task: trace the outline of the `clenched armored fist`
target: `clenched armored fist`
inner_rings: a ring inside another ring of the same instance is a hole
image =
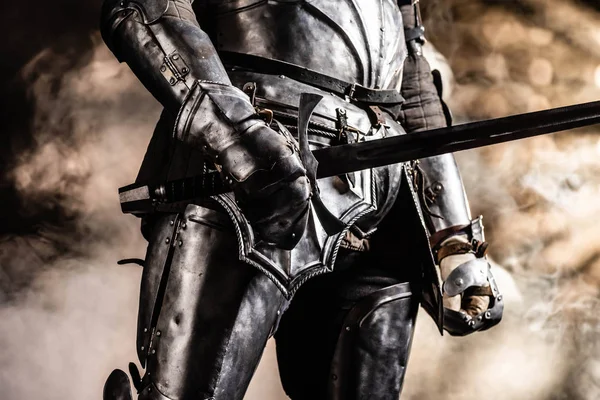
[[[250,127],[218,155],[217,159],[221,166],[223,176],[233,189],[238,204],[261,239],[284,249],[292,249],[302,237],[307,221],[311,191],[309,183],[296,146],[292,139],[271,129],[261,121]]]
[[[444,293],[443,301],[444,307],[452,310],[461,312],[471,316],[471,317],[475,317],[487,310],[490,302],[490,297],[486,295],[475,295],[466,291],[463,295],[449,296]],[[452,271],[461,265],[476,258],[474,254],[466,253],[468,254],[459,254],[447,256],[441,261],[440,266],[443,281],[445,281]]]

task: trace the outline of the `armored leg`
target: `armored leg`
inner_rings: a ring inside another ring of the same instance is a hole
[[[404,378],[419,303],[413,296],[409,282],[405,282],[381,289],[360,300],[348,313],[344,321],[331,365],[331,374],[329,384],[329,398],[337,400],[346,399],[398,399]]]
[[[293,400],[338,399],[397,399],[401,388],[413,333],[420,298],[412,293],[419,293],[405,280],[411,277],[412,271],[395,266],[394,270],[380,264],[369,254],[341,250],[336,266],[340,271],[312,279],[301,288],[283,317],[276,336],[278,361],[283,385],[286,392]]]
[[[276,286],[265,276],[254,268],[238,261],[238,248],[235,235],[227,217],[221,212],[190,204],[183,214],[162,216],[155,221],[142,279],[137,342],[139,359],[147,371],[139,385],[139,399],[216,399],[242,399],[282,306],[285,301]]]

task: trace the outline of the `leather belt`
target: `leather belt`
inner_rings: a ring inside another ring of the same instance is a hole
[[[223,63],[228,66],[245,68],[255,72],[276,75],[283,75],[295,80],[341,96],[347,96],[351,100],[357,102],[373,104],[399,104],[404,102],[404,99],[398,90],[380,90],[368,88],[355,83],[351,83],[293,64],[287,62],[254,55],[234,52],[220,51],[219,54]]]

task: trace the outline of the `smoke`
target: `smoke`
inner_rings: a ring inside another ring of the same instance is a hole
[[[136,218],[120,214],[116,189],[133,181],[161,108],[123,65],[119,65],[94,33],[97,10],[92,6],[77,5],[65,0],[63,6],[82,12],[77,22],[42,4],[39,15],[47,11],[47,23],[36,18],[30,48],[9,48],[12,63],[5,72],[12,77],[3,95],[13,101],[1,113],[17,110],[3,131],[9,145],[0,150],[2,168],[0,250],[0,383],[3,399],[98,399],[109,370],[135,360],[135,328],[140,268],[114,265],[118,259],[144,256],[144,245]],[[491,331],[464,338],[440,337],[424,312],[419,320],[403,398],[459,400],[479,399],[586,400],[600,398],[600,319],[597,315],[600,283],[600,229],[595,222],[600,206],[600,140],[596,130],[585,130],[458,154],[458,158],[475,215],[484,214],[493,259],[504,268],[496,267],[507,305],[504,321]],[[467,2],[455,0],[429,14],[441,22],[428,31],[454,71],[454,80],[448,79],[450,102],[458,120],[492,117],[586,100],[599,96],[593,72],[600,63],[592,54],[564,41],[563,26],[577,23],[568,19],[555,31],[538,13],[549,12],[540,1],[513,1],[522,12],[504,12],[484,1]],[[251,399],[283,399],[271,343],[246,398]],[[515,67],[516,53],[527,66],[543,55],[553,68],[551,82],[529,80],[529,67]],[[501,38],[483,34],[481,20],[499,29],[507,22],[514,36]],[[525,39],[539,44],[523,53],[520,43]],[[576,2],[565,2],[579,19],[582,15]],[[59,44],[42,33],[59,30]],[[566,84],[563,64],[583,72],[570,72]],[[584,52],[579,65],[571,60]],[[24,27],[14,35],[24,38]]]

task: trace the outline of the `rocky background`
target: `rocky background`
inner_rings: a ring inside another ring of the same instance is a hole
[[[112,368],[134,360],[134,332],[140,271],[136,266],[116,266],[116,259],[143,256],[144,247],[135,218],[121,215],[115,189],[133,180],[160,108],[125,67],[117,63],[102,44],[96,31],[99,2],[25,0],[0,4],[0,11],[7,22],[0,26],[2,57],[0,65],[1,120],[0,173],[0,389],[3,399],[100,399],[103,381]],[[600,318],[598,314],[600,279],[600,200],[600,129],[590,128],[457,154],[474,214],[484,214],[493,260],[504,268],[497,269],[502,290],[506,292],[507,306],[505,321],[491,332],[460,339],[438,336],[431,321],[423,314],[419,321],[403,399],[469,400],[474,399],[591,400],[600,398]],[[446,96],[458,123],[600,99],[600,7],[595,0],[422,0],[430,40],[440,53],[428,50],[432,63],[445,72]],[[247,399],[284,399],[277,376],[271,343],[249,391]]]

